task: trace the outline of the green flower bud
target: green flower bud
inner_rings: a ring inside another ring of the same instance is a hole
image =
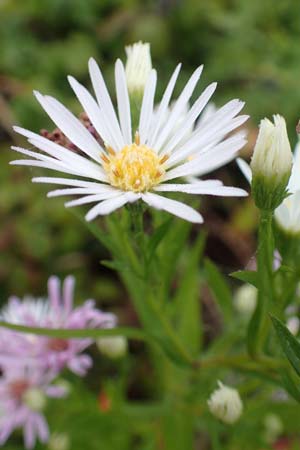
[[[32,410],[38,412],[42,411],[45,409],[47,401],[44,393],[41,389],[37,388],[31,388],[27,389],[23,396],[23,402]]]
[[[99,349],[101,353],[110,358],[115,359],[123,357],[127,352],[128,346],[127,339],[123,336],[113,336],[109,337],[103,337],[98,339],[97,342],[98,349]]]

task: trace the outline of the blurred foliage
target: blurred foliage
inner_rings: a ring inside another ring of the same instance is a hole
[[[62,277],[69,273],[76,275],[78,285],[77,300],[93,297],[104,307],[118,312],[121,322],[136,324],[135,314],[122,287],[111,271],[100,266],[99,261],[107,258],[107,254],[59,199],[46,200],[46,188],[30,183],[30,176],[43,173],[42,169],[10,168],[7,163],[14,157],[8,147],[13,143],[19,145],[23,141],[11,131],[12,125],[18,123],[33,130],[53,127],[32,95],[33,88],[56,96],[75,112],[81,111],[66,79],[70,73],[90,87],[86,61],[93,55],[100,64],[110,88],[113,93],[113,63],[117,57],[125,59],[124,46],[137,40],[150,41],[152,50],[153,63],[159,72],[159,95],[178,61],[184,62],[177,88],[178,92],[197,65],[204,63],[205,68],[198,92],[212,80],[220,82],[215,98],[217,106],[236,96],[246,101],[245,112],[252,116],[249,127],[251,132],[262,117],[280,113],[287,118],[292,142],[295,138],[294,128],[300,114],[299,74],[300,70],[300,8],[295,0],[155,0],[0,0],[0,185],[0,304],[11,294],[45,294],[47,277],[54,273]],[[141,450],[155,450],[160,439],[156,419],[162,420],[164,412],[154,409],[145,426],[148,411],[125,405],[118,409],[118,397],[125,386],[130,386],[126,395],[154,401],[156,396],[155,378],[149,377],[148,359],[144,349],[132,346],[131,350],[139,363],[133,358],[124,369],[107,363],[96,364],[95,370],[85,383],[75,383],[70,399],[59,406],[59,416],[55,402],[49,405],[50,424],[54,431],[68,431],[71,435],[71,450],[118,449],[137,448]],[[216,199],[203,204],[209,232],[206,252],[226,269],[239,268],[247,263],[253,252],[253,234],[256,224],[255,212],[251,200],[244,201]],[[267,400],[271,387],[261,399],[247,405],[244,423],[236,427],[237,435],[227,436],[221,425],[218,432],[226,437],[226,448],[240,449],[266,448],[261,441],[262,418],[270,409],[280,415],[287,432],[298,432],[299,406],[285,403],[283,408]],[[196,387],[194,404],[207,398],[207,393],[215,388],[215,373],[209,373]],[[113,413],[100,411],[97,401],[101,386],[116,401]],[[199,450],[205,440],[205,435],[215,422],[206,412],[200,416],[199,410]],[[225,180],[234,179],[244,183],[232,164],[228,171],[220,171]],[[17,435],[5,448],[13,450],[23,448]],[[128,435],[128,422],[135,428],[136,439]],[[256,386],[249,385],[249,393],[255,397]],[[106,374],[114,381],[106,385],[104,381]],[[174,426],[175,420],[167,426]]]

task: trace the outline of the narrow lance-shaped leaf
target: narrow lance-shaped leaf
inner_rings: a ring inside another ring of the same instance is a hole
[[[259,283],[257,272],[253,271],[248,271],[244,270],[246,271],[237,271],[230,274],[230,276],[239,280],[250,284],[254,286],[254,287],[258,287]]]
[[[214,295],[223,314],[225,321],[228,322],[231,320],[233,312],[233,305],[231,292],[227,283],[222,275],[219,270],[213,262],[206,258],[205,263],[205,271],[207,280],[210,288]]]
[[[288,329],[280,320],[273,316],[271,317],[273,325],[281,346],[286,356],[296,372],[300,377],[300,344],[298,340],[292,335]]]
[[[174,303],[174,307],[176,315],[178,333],[182,341],[189,349],[194,356],[198,355],[199,353],[201,341],[202,326],[199,289],[200,291],[199,276],[199,261],[202,255],[205,241],[205,235],[201,233],[186,257],[187,262],[185,270],[180,279]]]

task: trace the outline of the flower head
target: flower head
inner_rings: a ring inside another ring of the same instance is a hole
[[[59,278],[51,277],[48,282],[48,299],[35,299],[26,297],[22,300],[16,297],[11,297],[7,306],[2,310],[1,319],[14,324],[36,327],[75,329],[102,327],[106,328],[116,326],[116,317],[112,314],[102,312],[95,308],[93,300],[87,300],[82,306],[73,307],[74,278],[70,276],[65,279],[61,292]],[[82,352],[92,343],[92,339],[61,339],[20,333],[3,329],[0,332],[0,361],[4,362],[8,360],[10,364],[21,364],[26,360],[31,360],[32,364],[38,364],[45,368],[50,368],[57,372],[66,367],[80,375],[84,375],[92,363],[91,358]]]
[[[242,414],[243,406],[241,399],[237,390],[233,388],[229,387],[218,381],[219,388],[215,390],[208,401],[208,406],[212,414],[220,420],[228,424],[232,424],[236,422]]]
[[[43,414],[43,410],[46,404],[47,397],[52,397],[59,398],[65,396],[64,390],[52,383],[55,374],[38,367],[30,365],[28,366],[24,365],[21,367],[11,367],[7,371],[4,365],[4,371],[0,381],[0,408],[5,412],[0,418],[0,445],[4,444],[12,432],[16,429],[23,428],[25,448],[29,449],[33,448],[37,439],[44,443],[48,441],[49,435],[48,426]]]
[[[291,173],[292,165],[292,154],[286,128],[286,124],[284,118],[278,115],[274,115],[274,125],[269,119],[263,119],[260,124],[259,132],[251,162],[251,167],[253,176],[252,183],[252,190],[255,201],[257,205],[260,209],[273,210],[283,201],[286,196],[286,188]]]
[[[151,56],[149,43],[144,43],[140,41],[132,45],[126,47],[125,49],[127,57],[126,67],[125,68],[128,90],[131,95],[143,95],[147,80],[152,68]]]
[[[172,192],[224,196],[242,196],[247,195],[242,189],[224,186],[220,180],[198,180],[194,182],[184,181],[192,175],[202,176],[234,159],[238,150],[245,144],[245,137],[241,134],[226,136],[246,121],[247,116],[237,116],[244,105],[240,100],[233,100],[213,113],[197,128],[195,124],[216,89],[216,82],[209,85],[190,108],[189,101],[198,82],[202,71],[202,66],[196,69],[171,109],[169,107],[180,68],[180,64],[175,70],[168,84],[162,99],[157,108],[154,104],[157,78],[156,70],[152,69],[148,74],[143,94],[137,129],[133,128],[128,87],[130,78],[128,72],[137,72],[138,62],[136,54],[147,53],[141,43],[127,51],[129,56],[128,61],[127,78],[122,62],[118,59],[115,66],[115,79],[118,115],[117,115],[100,70],[93,58],[89,62],[89,69],[96,99],[80,84],[72,77],[67,77],[92,126],[93,133],[58,101],[51,97],[35,93],[36,98],[67,140],[68,144],[67,148],[37,134],[15,126],[15,131],[27,137],[30,146],[37,147],[37,152],[18,147],[12,148],[30,158],[15,161],[11,164],[42,167],[72,175],[72,178],[48,177],[33,178],[34,182],[56,184],[66,187],[49,192],[48,196],[74,195],[80,197],[65,204],[71,206],[96,203],[86,215],[86,220],[90,221],[99,216],[108,214],[128,203],[140,200],[157,209],[161,209],[189,221],[199,223],[203,221],[202,217],[198,212],[181,202],[163,197],[162,193]],[[185,120],[178,127],[178,121],[186,110]],[[72,152],[72,146],[76,146],[81,153]],[[183,179],[178,183],[173,182],[177,179]],[[101,138],[96,140],[95,133]]]

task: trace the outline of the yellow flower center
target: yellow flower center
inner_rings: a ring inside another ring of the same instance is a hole
[[[140,145],[138,134],[133,144],[125,146],[121,151],[116,153],[112,148],[107,147],[107,154],[102,156],[104,165],[108,178],[110,184],[125,191],[142,192],[147,191],[160,182],[165,172],[163,165],[169,156],[160,157],[155,151],[145,145]]]

